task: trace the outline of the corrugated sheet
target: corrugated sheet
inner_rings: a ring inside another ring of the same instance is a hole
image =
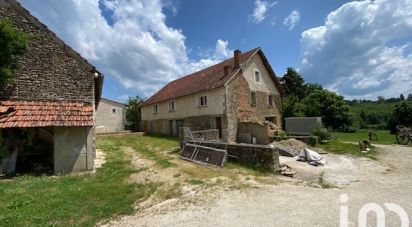
[[[0,101],[0,128],[13,128],[36,127],[63,126],[93,126],[93,108],[92,104],[79,101]]]

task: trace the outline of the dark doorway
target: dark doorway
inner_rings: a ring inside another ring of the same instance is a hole
[[[175,135],[174,131],[174,127],[173,120],[169,120],[169,135],[174,136]]]
[[[222,126],[221,117],[216,117],[216,128],[218,129],[219,133],[219,138],[222,138]]]

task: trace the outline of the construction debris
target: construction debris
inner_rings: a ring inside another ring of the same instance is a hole
[[[291,149],[299,151],[307,147],[308,145],[305,143],[301,141],[297,140],[293,138],[285,140],[283,140],[278,143],[286,147],[292,148]]]
[[[291,167],[289,165],[285,164],[281,164],[279,170],[279,174],[285,176],[290,177],[294,177],[296,173],[296,171],[293,171]]]
[[[324,157],[317,152],[307,148],[306,148],[302,150],[299,155],[297,161],[300,161],[307,162],[312,165],[317,166],[321,165],[322,166],[326,164],[326,161]]]
[[[279,154],[282,156],[290,157],[294,157],[298,155],[299,154],[299,150],[296,150],[288,146],[282,145],[281,143],[274,141],[276,142],[272,142],[270,145],[278,148],[279,150]]]
[[[192,161],[199,164],[208,164],[223,167],[226,161],[227,157],[227,151],[225,150],[208,147],[189,143],[185,143],[181,154],[181,158],[187,160]]]

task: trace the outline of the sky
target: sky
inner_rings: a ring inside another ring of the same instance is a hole
[[[46,0],[39,1],[27,0],[18,0],[22,5],[105,75],[103,97],[123,102],[130,96],[148,97],[169,82],[233,56],[233,51],[239,49],[244,52],[260,46],[278,77],[282,76],[288,67],[293,67],[302,75],[306,82],[318,83],[348,99],[375,99],[379,96],[390,97],[398,97],[402,93],[406,95],[412,92],[412,0],[370,0],[360,1],[326,0],[199,0]]]

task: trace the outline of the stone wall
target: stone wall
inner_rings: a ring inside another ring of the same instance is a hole
[[[240,163],[244,165],[251,166],[255,168],[267,171],[277,171],[279,167],[279,149],[264,145],[240,144],[233,143],[213,142],[197,142],[197,144],[205,146],[213,147],[219,149],[227,149],[229,159]]]
[[[187,117],[182,119],[170,119],[148,120],[142,120],[142,130],[154,134],[160,134],[171,135],[172,131],[170,127],[171,120],[174,128],[173,131],[176,136],[178,132],[176,121],[177,120],[185,121],[184,122],[183,126],[189,127],[191,131],[196,131],[213,129],[217,129],[216,120],[217,117],[221,117],[222,127],[222,135],[224,138],[227,127],[226,122],[226,117],[223,115],[202,115],[198,116]]]
[[[255,137],[256,137],[256,143],[259,144],[265,145],[270,144],[271,140],[269,136],[269,127],[267,123],[262,123],[244,122],[240,122],[238,126],[238,135],[237,142],[240,142],[251,143],[251,141],[248,142],[240,139],[242,139],[241,135],[245,135],[250,134],[250,138]]]
[[[34,17],[29,14],[24,8],[18,6],[17,2],[13,0],[0,0],[0,19],[8,18],[12,21],[12,26],[29,34],[29,45],[27,53],[21,58],[20,63],[21,67],[15,74],[14,82],[9,86],[0,88],[0,99],[10,98],[24,100],[45,99],[84,100],[94,101],[94,82],[93,67],[87,63],[75,52],[71,48],[66,45]]]
[[[125,130],[125,105],[107,100],[102,98],[97,109],[96,116],[96,132],[98,133],[119,132]]]

